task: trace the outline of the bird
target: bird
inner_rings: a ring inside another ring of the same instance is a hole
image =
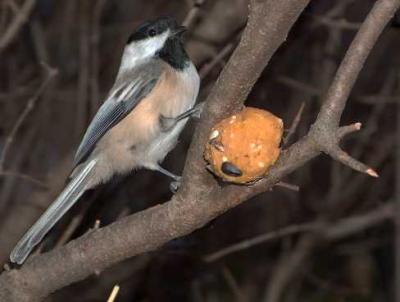
[[[180,133],[191,116],[200,116],[202,105],[196,104],[200,83],[200,79],[197,70],[185,50],[183,42],[183,35],[186,29],[170,17],[160,17],[147,21],[138,26],[129,37],[124,48],[119,68],[114,84],[89,125],[75,154],[74,167],[65,188],[56,199],[20,240],[10,254],[10,262],[22,265],[33,249],[44,237],[64,214],[79,200],[83,193],[101,184],[109,182],[114,176],[127,174],[136,169],[141,168],[158,171],[173,179],[174,189],[178,186],[180,177],[161,167],[161,163],[166,155],[175,147]]]

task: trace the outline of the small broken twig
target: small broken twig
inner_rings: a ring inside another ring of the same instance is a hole
[[[113,288],[113,289],[108,299],[107,298],[107,302],[114,302],[119,292],[120,288],[120,286],[119,285],[115,285]]]

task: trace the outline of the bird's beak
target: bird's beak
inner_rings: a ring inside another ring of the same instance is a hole
[[[188,29],[184,26],[177,26],[173,33],[174,36],[182,36],[187,30]]]

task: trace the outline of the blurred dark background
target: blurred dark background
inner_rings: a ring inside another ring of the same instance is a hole
[[[364,130],[347,138],[343,145],[348,152],[376,169],[381,177],[376,179],[357,173],[323,155],[297,171],[285,181],[300,187],[299,192],[280,187],[250,200],[187,237],[178,239],[152,253],[136,257],[102,272],[95,272],[91,278],[57,292],[45,301],[106,301],[115,284],[121,288],[116,301],[266,301],[266,293],[276,284],[277,273],[286,263],[285,259],[298,251],[298,243],[308,234],[302,232],[277,238],[216,259],[210,258],[210,254],[240,241],[288,227],[316,221],[328,215],[333,226],[347,216],[366,215],[395,200],[397,120],[400,94],[400,18],[396,17],[378,41],[357,81],[341,123],[362,122]],[[149,1],[129,0],[56,1],[52,0],[1,0],[0,5],[0,41],[26,5],[32,2],[32,9],[26,22],[4,48],[0,47],[0,155],[3,151],[9,137],[13,139],[0,167],[0,263],[6,263],[10,251],[20,237],[44,210],[61,189],[72,166],[73,154],[87,125],[112,84],[126,39],[134,28],[144,20],[162,15],[170,15],[183,23],[190,11],[194,12],[192,0]],[[303,105],[304,109],[295,135],[287,145],[306,133],[318,113],[324,95],[345,52],[361,23],[375,2],[371,0],[338,0],[334,1],[312,1],[293,28],[287,40],[275,55],[249,97],[247,105],[268,109],[283,118],[287,129]],[[314,245],[296,270],[283,294],[282,301],[392,301],[394,281],[394,231],[391,222],[384,222],[337,239]],[[119,218],[165,201],[171,196],[168,178],[153,172],[139,171],[88,194],[49,235],[39,249],[45,251],[80,235],[99,222],[102,227]],[[247,17],[248,0],[208,0],[198,8],[187,35],[187,49],[203,77],[200,99],[205,98],[237,42]],[[163,166],[177,173],[181,173],[195,123],[191,121],[177,147],[167,158]],[[47,77],[41,61],[58,70],[57,75],[38,98],[33,98]],[[22,122],[17,132],[9,136],[18,120]]]

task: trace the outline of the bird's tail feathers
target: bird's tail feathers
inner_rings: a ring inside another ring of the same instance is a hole
[[[90,177],[89,177],[96,163],[96,160],[91,160],[74,176],[67,186],[58,197],[38,220],[21,239],[13,250],[10,256],[11,262],[19,264],[22,264],[33,249],[59,220],[76,202],[88,188],[86,186]]]

